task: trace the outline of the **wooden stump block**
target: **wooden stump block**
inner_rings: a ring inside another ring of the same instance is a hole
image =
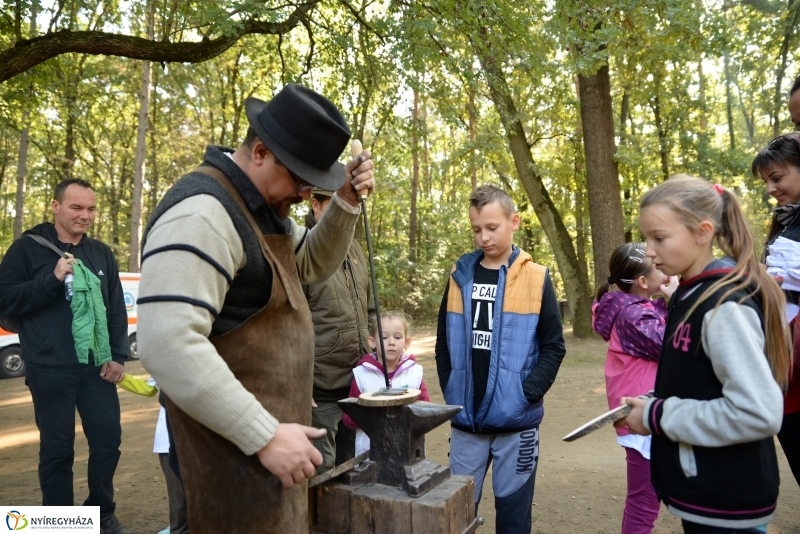
[[[349,486],[336,481],[321,484],[315,489],[316,505],[316,517],[311,530],[312,533],[331,534],[349,534],[351,530],[350,509],[350,498],[353,491],[357,490],[358,486]]]
[[[417,534],[460,534],[465,531],[475,517],[475,490],[473,478],[469,476],[461,476],[455,475],[432,490],[414,501],[412,505],[412,533]]]
[[[408,496],[402,488],[376,484],[368,484],[351,493],[350,505],[351,527],[351,534],[412,534],[412,517],[411,506],[414,499]]]
[[[350,492],[350,534],[462,534],[472,523],[475,515],[474,496],[475,487],[472,477],[464,476],[454,476],[419,498],[411,498],[400,488],[377,484],[369,484]],[[322,532],[331,533],[335,532],[323,525],[321,513],[319,527],[327,528]]]

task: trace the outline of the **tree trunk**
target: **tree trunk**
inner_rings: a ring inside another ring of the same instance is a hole
[[[584,195],[584,189],[581,187],[576,187],[575,192],[575,214],[576,236],[576,251],[578,260],[583,268],[588,265],[586,254],[586,248],[585,215],[584,210],[585,206]],[[576,165],[576,171],[578,170]]]
[[[628,138],[627,130],[627,123],[630,113],[630,96],[629,87],[624,87],[620,110],[619,131],[620,147],[624,146]],[[626,222],[632,220],[632,212],[631,191],[629,187],[622,191],[624,200],[623,206],[624,214],[624,219]],[[627,243],[633,241],[633,233],[632,228],[626,226],[624,229],[624,241]],[[619,175],[623,175],[622,170]]]
[[[422,176],[424,184],[428,184],[428,199],[430,195],[431,170],[429,152],[430,154],[430,150],[427,125],[427,105],[425,100],[421,100],[422,109],[421,110],[420,123],[422,147],[422,153],[423,157],[422,162]]]
[[[703,70],[702,61],[702,56],[698,62],[697,70],[699,81],[699,92],[700,124],[700,128],[704,133],[708,127],[708,120],[706,96],[706,77]]]
[[[630,108],[630,93],[628,87],[623,88],[623,94],[621,102],[620,113],[619,133],[620,141],[620,145],[624,144],[627,139],[627,124]]]
[[[150,139],[151,163],[151,170],[149,182],[150,186],[150,193],[148,203],[148,207],[150,214],[157,205],[159,198],[159,172],[157,155],[158,153],[155,134],[158,121],[159,104],[157,87],[159,83],[158,70],[155,70],[152,82],[152,86],[151,90],[152,100],[151,104],[152,116],[151,122],[152,126],[149,130]]]
[[[773,136],[777,136],[780,132],[780,113],[783,106],[783,101],[784,95],[782,89],[782,85],[786,70],[788,61],[788,54],[793,36],[796,28],[800,20],[800,4],[795,5],[796,0],[788,0],[787,12],[787,23],[784,29],[783,38],[780,50],[780,61],[776,77],[775,93],[774,97],[772,118]]]
[[[724,54],[724,69],[725,81],[726,103],[726,113],[728,125],[729,137],[729,146],[730,150],[734,151],[736,146],[733,113],[732,78],[730,70],[730,59],[729,52],[726,50]]]
[[[476,113],[474,96],[474,88],[471,83],[468,88],[469,94],[468,111],[469,127],[469,140],[470,146],[469,153],[469,157],[471,181],[471,187],[473,191],[477,188],[477,169],[475,149],[476,135]]]
[[[753,111],[748,109],[745,103],[741,88],[737,82],[737,90],[741,111],[746,125],[749,144],[754,144],[755,128],[755,120]]]
[[[412,123],[412,150],[413,162],[411,186],[410,212],[409,235],[409,258],[411,262],[416,262],[417,256],[416,244],[417,236],[417,200],[419,184],[419,139],[420,133],[419,122],[419,93],[415,89],[414,96]]]
[[[140,103],[138,118],[137,138],[135,154],[133,194],[131,214],[129,256],[129,272],[139,272],[140,266],[140,244],[142,233],[143,184],[145,174],[146,144],[151,88],[151,63],[147,61],[142,61],[142,79],[139,97]],[[149,0],[147,8],[147,39],[152,40],[154,36],[154,0]]]
[[[592,249],[595,265],[595,286],[599,285],[607,276],[605,270],[597,267],[606,263],[615,249],[624,242],[624,228],[618,166],[614,158],[616,153],[614,120],[610,90],[609,66],[605,63],[596,73],[590,76],[579,75],[578,79],[584,148],[586,156],[586,178],[592,241]]]
[[[149,61],[142,61],[142,85],[139,91],[139,122],[136,132],[136,159],[133,165],[133,205],[131,209],[131,236],[129,252],[128,271],[134,273],[139,273],[139,250],[142,239],[142,206],[144,202],[144,189],[145,161],[147,154],[147,126],[150,109],[151,65]],[[153,34],[155,2],[150,0],[147,7],[147,38],[153,40]]]
[[[591,292],[587,273],[578,260],[571,238],[561,217],[549,194],[533,159],[524,129],[503,72],[498,64],[485,50],[480,50],[479,59],[486,76],[491,98],[501,119],[520,180],[553,250],[565,288],[572,313],[573,327],[573,335],[577,337],[587,337],[592,335],[591,318]]]
[[[62,175],[64,180],[72,178],[72,170],[75,160],[75,127],[77,120],[77,113],[76,109],[77,103],[77,99],[74,93],[74,87],[68,87],[66,90],[68,95],[65,99],[65,109],[67,114],[67,118],[65,126],[65,141],[64,158],[62,162]],[[76,79],[81,80],[78,76]]]
[[[669,164],[669,150],[667,134],[667,130],[662,113],[661,100],[661,73],[658,72],[654,74],[654,85],[653,96],[651,102],[651,108],[653,112],[656,129],[659,142],[659,150],[663,179],[666,180],[670,177]]]
[[[28,101],[25,108],[22,113],[21,123],[23,127],[20,136],[20,143],[17,174],[17,188],[15,198],[15,214],[13,232],[14,239],[18,238],[22,233],[24,225],[24,206],[26,193],[27,171],[27,162],[29,146],[30,122],[30,110],[27,108],[33,95],[33,84],[28,87]],[[38,1],[34,1],[31,6],[30,38],[36,37],[35,36],[37,30],[36,23],[38,8]]]
[[[14,239],[18,238],[22,233],[24,224],[24,205],[26,192],[27,162],[29,143],[29,112],[26,108],[22,114],[22,119],[24,126],[21,132],[18,164],[17,173],[17,186],[15,202],[15,215],[13,233]]]

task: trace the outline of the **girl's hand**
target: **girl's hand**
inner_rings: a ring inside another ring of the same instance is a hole
[[[627,426],[632,434],[646,435],[650,435],[650,432],[643,426],[643,411],[647,400],[637,397],[621,397],[621,404],[627,404],[633,407],[633,408],[630,414],[624,418],[614,423],[615,427]]]
[[[677,276],[672,276],[668,278],[668,281],[661,285],[660,289],[663,295],[668,299],[670,299],[678,287],[679,283]]]

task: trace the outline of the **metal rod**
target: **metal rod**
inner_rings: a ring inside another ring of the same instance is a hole
[[[344,473],[353,469],[362,462],[368,459],[369,455],[369,450],[339,465],[334,468],[312,478],[308,483],[308,488],[310,489],[327,481],[337,477]]]
[[[383,368],[383,372],[386,390],[391,390],[391,387],[387,368],[383,338],[381,316],[380,311],[372,245],[367,213],[366,200],[368,196],[368,192],[359,193],[364,223],[368,253],[373,294],[378,332],[378,340]],[[361,141],[355,138],[351,145],[351,157],[355,159],[359,157],[363,151]]]
[[[361,207],[363,216],[368,253],[372,286],[376,317],[376,321],[378,332],[378,341],[380,349],[380,354],[382,363],[386,389],[391,389],[390,381],[388,374],[383,336],[380,309],[378,295],[378,291],[374,265],[372,244],[371,239],[368,220],[366,202],[366,196],[361,196]]]

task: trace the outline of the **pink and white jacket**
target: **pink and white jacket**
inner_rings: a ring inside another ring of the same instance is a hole
[[[364,392],[375,391],[385,386],[382,364],[378,361],[375,353],[364,355],[353,370],[353,378],[349,395],[350,398],[357,398]],[[402,354],[396,370],[388,373],[391,386],[399,388],[409,388],[422,390],[419,400],[428,402],[431,400],[423,379],[423,367],[417,364],[414,356]],[[366,435],[347,414],[343,414],[343,424],[352,429],[357,429],[356,444],[356,456],[369,449],[369,439]]]
[[[605,366],[606,387],[609,409],[619,406],[621,397],[646,394],[654,388],[658,363],[660,358],[666,324],[667,306],[663,298],[652,300],[623,292],[609,292],[602,296],[599,302],[593,303],[593,328],[609,345]],[[629,435],[628,427],[616,428],[617,436]]]

